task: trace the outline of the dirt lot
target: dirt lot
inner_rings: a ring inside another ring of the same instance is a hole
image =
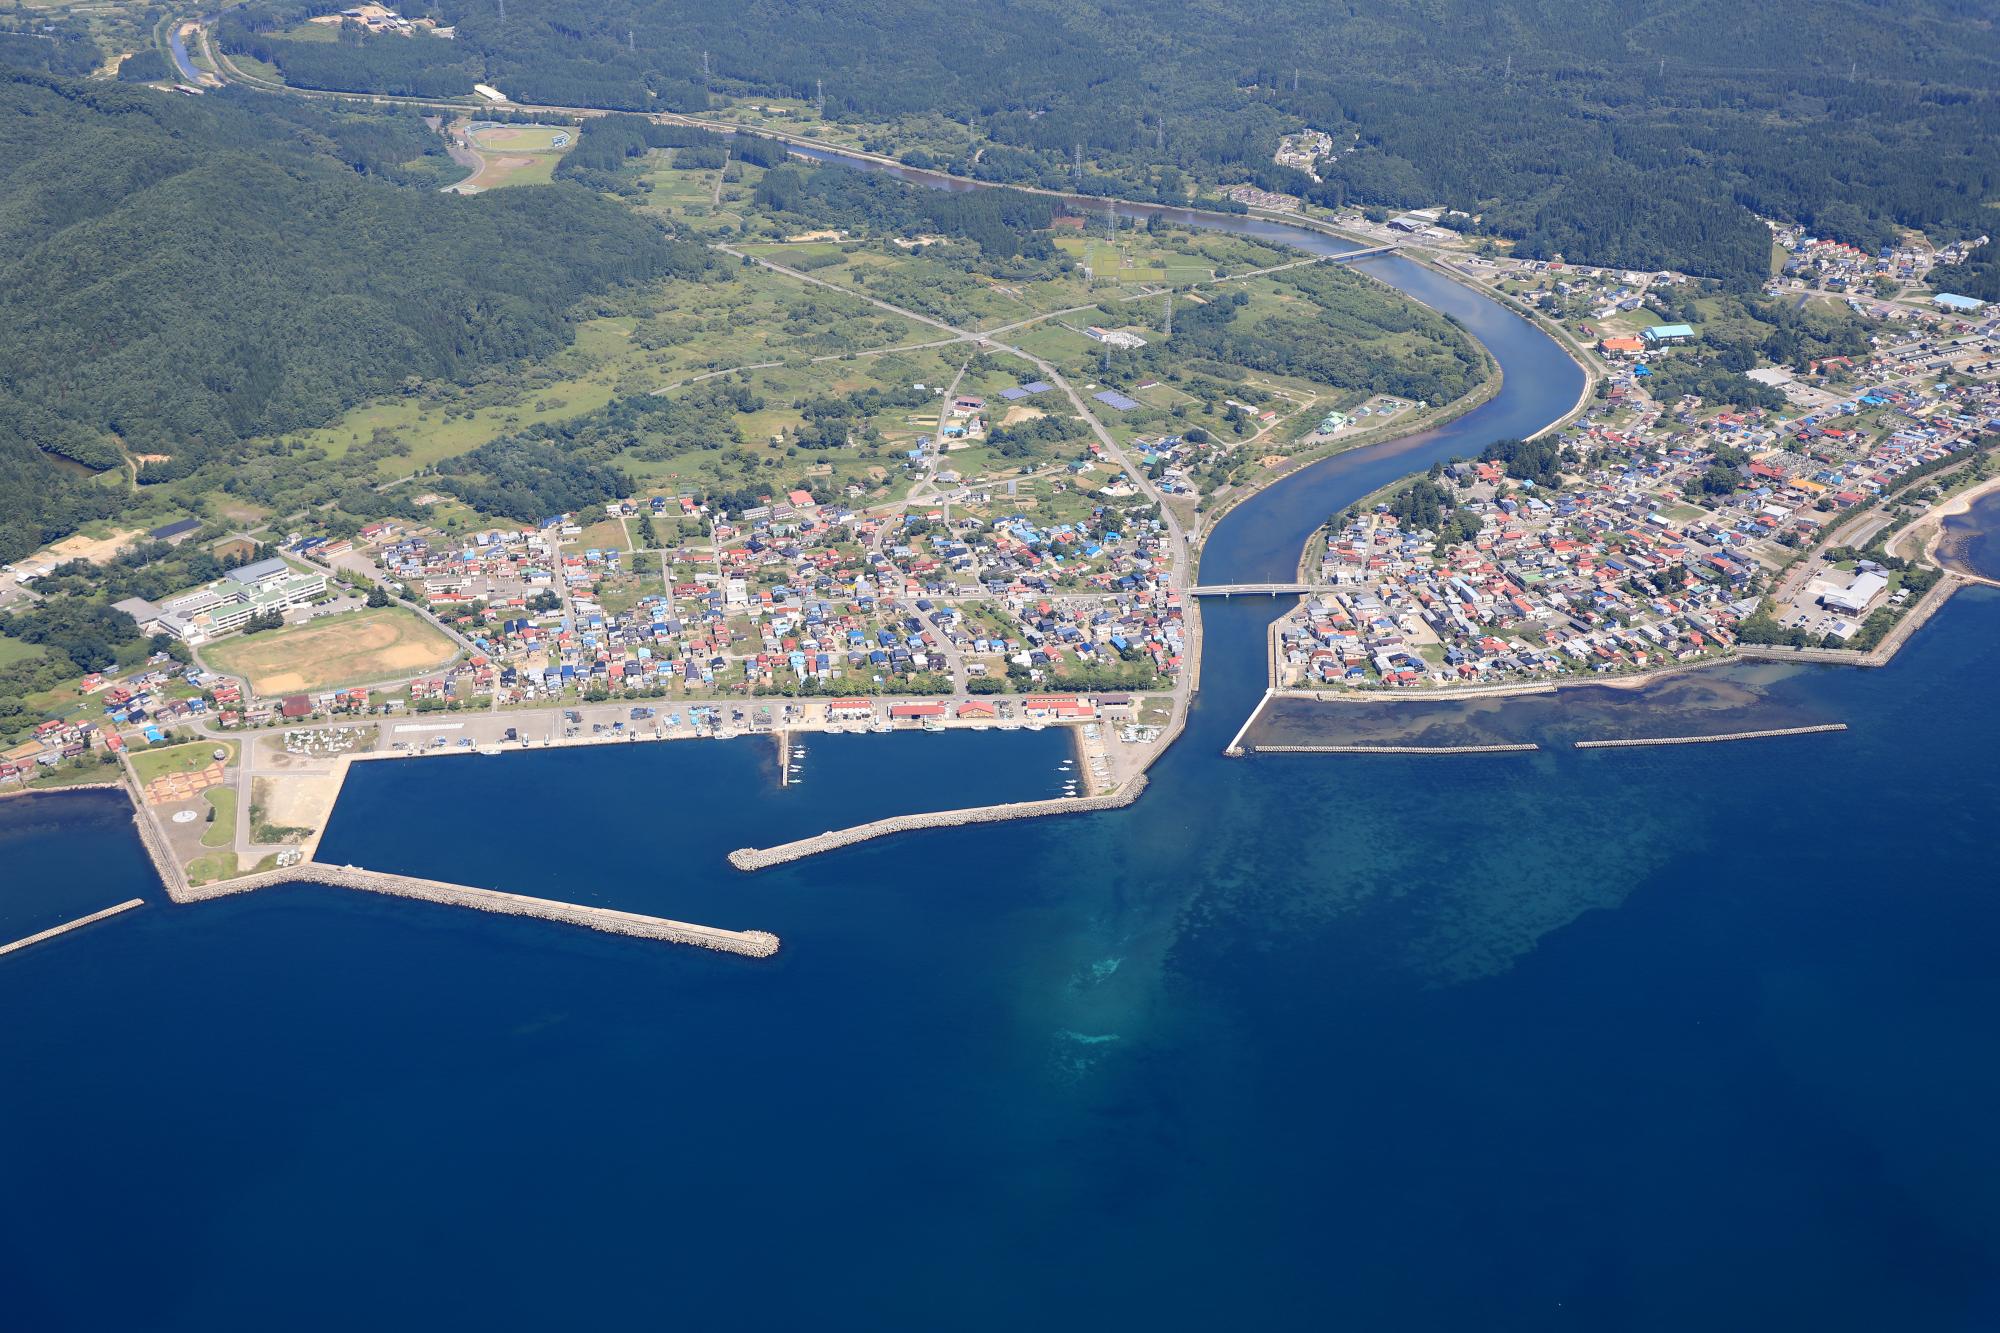
[[[96,563],[101,563],[115,556],[143,535],[142,529],[120,529],[103,538],[91,538],[79,534],[64,539],[38,551],[30,559],[38,562],[45,559],[60,563],[75,559],[81,559]]]
[[[225,640],[201,650],[210,667],[248,678],[255,693],[268,696],[321,690],[417,674],[449,662],[456,651],[449,639],[409,611],[394,607],[328,617],[295,627]]]

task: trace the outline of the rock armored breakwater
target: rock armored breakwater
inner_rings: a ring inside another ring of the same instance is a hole
[[[307,882],[501,914],[528,917],[584,927],[606,933],[690,945],[757,958],[771,957],[779,950],[779,937],[765,931],[733,931],[600,907],[575,904],[345,866],[331,866],[313,862],[193,886],[168,851],[154,821],[143,811],[135,811],[135,824],[170,898],[177,903],[200,902],[282,884]]]
[[[1148,783],[1143,773],[1112,793],[1088,797],[1070,797],[896,816],[766,848],[744,848],[731,852],[728,859],[733,866],[745,872],[768,868],[868,840],[902,832],[1114,809],[1132,805]]]

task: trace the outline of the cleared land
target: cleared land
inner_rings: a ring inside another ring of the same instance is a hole
[[[391,607],[327,617],[299,626],[226,640],[202,649],[202,656],[213,669],[247,678],[256,694],[272,695],[321,690],[411,675],[449,663],[456,649],[449,639],[409,610]]]

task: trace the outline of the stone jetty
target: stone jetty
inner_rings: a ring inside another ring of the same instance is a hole
[[[1142,773],[1112,792],[1097,796],[1056,798],[891,817],[766,848],[744,848],[731,852],[728,859],[735,868],[745,871],[764,869],[876,838],[909,831],[1108,810],[1131,805],[1144,790],[1147,780]]]
[[[1576,749],[1632,748],[1637,747],[1715,743],[1844,731],[1848,729],[1845,722],[1699,736],[1594,740],[1574,742]]]
[[[288,883],[307,882],[507,915],[522,916],[580,926],[612,934],[691,945],[758,958],[770,957],[779,950],[779,937],[765,931],[734,931],[601,907],[588,906],[346,866],[306,862],[295,866],[256,873],[191,888],[185,901],[201,901]]]
[[[143,905],[145,900],[135,898],[39,932],[0,946],[0,956],[24,949],[58,936],[84,927]]]
[[[1454,755],[1533,752],[1540,748],[1536,743],[1511,743],[1441,747],[1382,745],[1259,744],[1250,748],[1252,753],[1368,754],[1381,755]]]
[[[194,886],[165,844],[164,838],[149,811],[134,809],[140,837],[170,898],[177,903],[200,902],[278,885],[303,882],[364,891],[501,914],[536,918],[627,936],[695,946],[757,958],[770,957],[779,950],[779,937],[764,931],[734,931],[612,909],[558,901],[346,866],[333,866],[311,861]]]

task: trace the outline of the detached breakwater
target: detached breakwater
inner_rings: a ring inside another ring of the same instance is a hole
[[[15,952],[143,905],[144,899],[134,898],[115,905],[0,946],[0,956]]]
[[[734,867],[745,872],[768,868],[868,840],[909,831],[1108,810],[1125,807],[1136,801],[1148,782],[1142,773],[1112,792],[1097,796],[1055,798],[891,817],[769,847],[736,849],[727,858]]]
[[[1592,740],[1574,742],[1576,749],[1601,749],[1715,743],[1844,731],[1848,729],[1845,722],[1699,736]]]
[[[1540,749],[1536,743],[1508,743],[1444,747],[1379,745],[1257,744],[1249,747],[1250,753],[1417,755],[1454,755],[1533,752]]]

